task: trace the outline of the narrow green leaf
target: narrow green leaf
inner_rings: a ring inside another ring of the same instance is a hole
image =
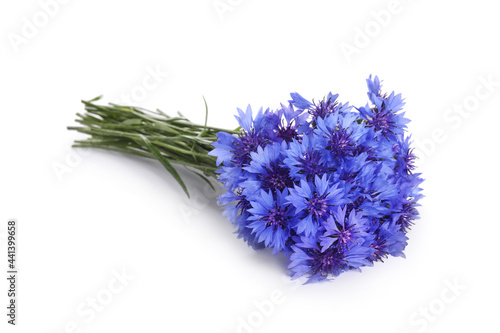
[[[148,149],[162,164],[171,174],[176,180],[182,188],[188,197],[189,198],[190,197],[189,193],[185,184],[175,169],[171,164],[161,153],[144,135],[140,135],[141,138]]]
[[[126,125],[142,125],[142,120],[137,118],[129,118],[131,119],[127,119],[121,122],[121,124]]]

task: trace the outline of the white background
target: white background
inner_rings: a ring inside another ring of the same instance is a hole
[[[18,325],[15,329],[6,324],[7,280],[0,282],[0,332],[307,332],[498,332],[499,290],[498,283],[498,132],[500,93],[499,13],[493,1],[401,1],[394,6],[389,0],[361,1],[221,0],[227,11],[216,11],[213,0],[175,1],[23,1],[0,4],[1,186],[0,266],[6,271],[5,228],[8,218],[17,218],[20,223]],[[82,135],[65,130],[83,109],[80,100],[103,95],[105,102],[131,99],[134,104],[173,113],[181,111],[195,122],[204,122],[203,95],[210,105],[209,125],[235,128],[234,109],[248,105],[276,107],[294,91],[316,101],[330,91],[357,106],[367,103],[365,79],[372,73],[380,76],[387,91],[396,90],[406,96],[406,109],[425,180],[420,219],[411,231],[405,259],[391,258],[368,269],[344,274],[333,282],[301,286],[288,282],[285,259],[266,252],[255,252],[233,234],[232,226],[221,217],[214,196],[186,172],[182,172],[195,198],[187,200],[176,183],[158,162],[106,152],[73,150],[70,143]],[[122,284],[113,277],[123,271],[131,278]],[[347,56],[341,49],[349,46],[357,52]],[[281,295],[271,307],[272,295]],[[89,304],[97,298],[96,311]],[[153,81],[151,70],[159,73]]]

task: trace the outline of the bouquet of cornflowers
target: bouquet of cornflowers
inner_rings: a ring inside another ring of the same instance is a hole
[[[293,279],[306,275],[309,283],[334,277],[343,272],[368,266],[389,256],[403,257],[408,238],[406,234],[418,215],[418,201],[422,196],[419,186],[422,181],[420,174],[413,172],[415,159],[406,130],[407,119],[402,111],[404,102],[400,94],[382,94],[380,79],[371,77],[367,80],[369,104],[358,108],[338,102],[338,95],[329,94],[318,102],[310,102],[297,93],[292,93],[290,102],[274,110],[260,110],[254,115],[250,106],[244,111],[239,109],[236,118],[240,127],[233,131],[193,124],[181,115],[173,118],[158,110],[154,112],[133,107],[116,105],[102,106],[91,101],[85,102],[87,114],[79,116],[78,122],[85,126],[69,128],[92,135],[89,139],[75,142],[75,147],[96,147],[158,159],[175,178],[188,195],[188,190],[172,164],[180,164],[192,170],[211,185],[210,177],[217,178],[225,191],[219,198],[218,204],[224,208],[223,215],[234,224],[237,235],[255,249],[270,248],[275,255],[282,252],[290,259],[288,270]]]

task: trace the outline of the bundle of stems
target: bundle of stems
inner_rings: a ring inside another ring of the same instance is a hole
[[[155,159],[157,159],[176,180],[189,198],[189,193],[185,184],[172,164],[182,165],[197,174],[213,188],[209,178],[216,178],[216,158],[207,154],[213,149],[212,143],[216,141],[218,132],[223,131],[234,134],[240,133],[237,129],[233,131],[207,126],[208,108],[205,100],[206,113],[204,125],[193,124],[179,112],[177,116],[172,117],[159,110],[153,111],[131,106],[113,104],[105,105],[95,104],[101,97],[82,102],[85,106],[86,113],[82,114],[78,113],[76,121],[82,126],[69,126],[68,130],[73,130],[90,135],[88,139],[75,141],[72,147],[98,148]]]

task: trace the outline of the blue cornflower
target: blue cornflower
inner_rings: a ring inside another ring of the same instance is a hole
[[[233,152],[235,143],[238,139],[236,137],[228,133],[222,131],[217,133],[218,140],[211,144],[216,148],[208,153],[208,155],[215,156],[217,157],[216,164],[219,165],[224,164],[226,167],[233,159]]]
[[[262,189],[266,191],[271,190],[272,192],[281,191],[294,185],[290,177],[288,168],[282,163],[284,152],[286,149],[286,141],[280,144],[276,142],[264,148],[258,147],[257,152],[251,152],[251,161],[248,166],[243,168],[249,175],[246,181],[242,182],[241,185],[244,190],[244,194],[248,196],[252,196],[260,194],[260,190]]]
[[[314,119],[319,118],[324,118],[328,115],[332,114],[339,110],[341,106],[337,100],[339,96],[338,94],[333,95],[332,93],[329,93],[324,99],[316,103],[313,100],[313,105],[309,108],[309,112],[313,117]]]
[[[297,209],[300,219],[296,226],[296,233],[303,234],[307,237],[315,235],[321,222],[326,220],[330,215],[333,207],[344,203],[344,193],[343,188],[339,188],[340,183],[331,184],[326,174],[321,177],[316,176],[313,183],[303,180],[300,181],[300,185],[295,185],[290,191],[290,195],[285,198]]]
[[[363,213],[352,210],[346,218],[347,206],[341,207],[339,206],[327,220],[323,224],[325,231],[319,238],[322,252],[329,248],[335,243],[335,246],[348,249],[356,245],[365,243],[365,238],[369,236],[367,232],[368,231],[367,220],[363,218]]]
[[[414,200],[413,202],[407,202],[402,204],[401,210],[393,215],[393,219],[394,219],[397,225],[399,225],[401,230],[406,233],[411,227],[414,223],[414,220],[419,218],[419,214],[416,207],[419,206]]]
[[[282,104],[280,109],[276,110],[274,113],[268,114],[271,119],[269,123],[274,124],[273,130],[276,137],[277,142],[285,141],[289,143],[295,140],[301,141],[301,136],[303,132],[304,125],[307,125],[307,121],[308,115],[299,110],[295,110],[292,104],[286,106]]]
[[[371,233],[375,235],[374,241],[370,246],[374,251],[368,259],[373,262],[376,261],[381,261],[389,255],[399,257],[405,257],[403,251],[406,247],[408,238],[403,231],[400,230],[400,226],[390,221],[386,221],[378,226],[374,223],[372,228]]]
[[[366,80],[369,88],[368,96],[373,105],[371,108],[368,104],[366,106],[358,109],[362,118],[366,120],[368,127],[373,127],[376,131],[381,133],[385,137],[392,140],[399,135],[403,134],[409,120],[404,117],[404,112],[398,113],[404,107],[405,103],[400,94],[395,95],[393,91],[389,96],[381,93],[381,83],[377,76],[373,80],[371,76]]]
[[[253,215],[247,219],[251,222],[248,226],[256,236],[259,242],[264,242],[265,246],[273,249],[273,253],[276,254],[285,248],[285,244],[290,236],[290,229],[295,219],[295,213],[293,207],[284,199],[288,194],[288,189],[281,191],[276,191],[273,195],[272,191],[267,192],[262,190],[260,196],[250,203],[252,207],[248,211]]]
[[[315,131],[318,137],[318,144],[324,149],[329,152],[328,157],[329,159],[336,160],[348,156],[354,156],[360,141],[367,131],[364,125],[357,122],[357,114],[352,112],[331,115],[323,119],[321,118],[317,119],[317,128]]]
[[[348,104],[343,104],[338,102],[339,95],[335,93],[335,95],[330,92],[327,96],[317,103],[313,101],[312,103],[308,101],[299,94],[297,93],[291,93],[292,100],[288,101],[298,109],[302,111],[307,110],[312,117],[312,121],[313,125],[317,118],[324,118],[332,114],[340,113],[348,111],[352,108]]]
[[[322,150],[315,148],[320,146],[317,143],[316,136],[311,134],[312,135],[305,135],[300,142],[295,140],[289,144],[289,148],[285,152],[287,157],[284,159],[284,163],[290,170],[290,176],[297,181],[304,179],[308,181],[313,181],[317,175],[320,177],[327,172],[331,171],[329,166],[322,161]]]
[[[235,232],[238,236],[238,238],[242,238],[250,246],[257,250],[265,247],[264,243],[258,240],[255,234],[254,235],[248,227],[251,222],[248,218],[252,216],[248,211],[251,207],[250,203],[246,198],[246,197],[238,193],[227,191],[219,197],[218,202],[219,206],[224,206],[223,216],[226,216],[227,220],[233,224],[236,230]]]
[[[403,140],[398,140],[397,144],[394,145],[394,149],[396,154],[397,165],[396,169],[405,175],[411,175],[415,167],[414,163],[417,157],[414,154],[413,149],[410,145],[410,135]]]
[[[290,263],[288,266],[293,279],[295,279],[307,274],[310,275],[306,283],[314,282],[326,279],[329,275],[335,277],[347,269],[347,261],[344,252],[334,247],[330,248],[328,251],[322,252],[313,240],[311,244],[299,246],[297,245],[292,246],[293,253],[290,256]]]
[[[257,151],[257,147],[265,147],[271,140],[269,129],[268,120],[267,114],[269,114],[269,109],[264,112],[262,108],[258,111],[257,115],[253,118],[251,106],[248,106],[245,112],[238,108],[238,116],[235,116],[241,128],[241,133],[236,137],[224,132],[217,132],[218,140],[212,145],[216,148],[208,154],[217,157],[217,165],[224,163],[226,166],[229,162],[236,166],[242,166],[247,165],[250,161],[250,153]]]
[[[392,206],[394,207],[394,211],[392,217],[396,224],[400,226],[401,230],[406,233],[414,223],[413,221],[419,218],[419,213],[416,207],[420,206],[418,202],[423,196],[420,192],[422,190],[418,187],[423,180],[416,175],[411,175],[409,179],[405,177],[399,188],[400,188],[399,197],[392,201]]]
[[[293,252],[290,256],[290,263],[288,267],[294,279],[307,274],[309,277],[306,283],[319,281],[327,279],[329,276],[336,277],[341,273],[353,269],[359,269],[360,267],[373,265],[368,259],[375,252],[371,247],[358,244],[353,245],[351,248],[339,247],[333,245],[322,251],[314,238],[301,237],[292,248]]]
[[[248,117],[251,116],[251,109],[247,109],[247,111],[244,115],[239,109],[241,119],[240,124],[243,130],[238,136],[238,139],[234,141],[233,146],[235,147],[230,151],[233,157],[233,161],[236,166],[240,166],[247,165],[250,161],[250,153],[255,152],[258,147],[265,147],[270,141],[268,134],[266,132],[255,126],[248,127]],[[262,113],[260,110],[256,118],[262,117]]]

